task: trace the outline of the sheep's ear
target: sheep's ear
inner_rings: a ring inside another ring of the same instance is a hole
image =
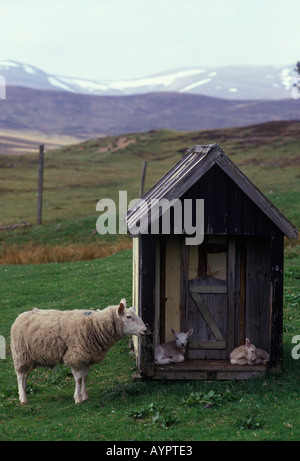
[[[131,310],[135,313],[136,313],[136,308],[133,306],[131,306],[130,309]]]
[[[124,310],[125,308],[123,303],[121,301],[118,308],[118,310],[117,310],[119,315],[124,315]]]
[[[190,337],[192,335],[193,331],[193,329],[190,329],[187,334],[187,337]]]
[[[172,328],[170,328],[170,330],[174,336],[175,338],[176,335],[175,330]]]
[[[250,346],[250,341],[247,337],[246,339],[246,344],[245,344],[248,349]]]

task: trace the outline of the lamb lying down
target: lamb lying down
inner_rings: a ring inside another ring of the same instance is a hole
[[[234,349],[233,350],[230,355],[230,360],[231,364],[240,365],[246,365],[246,364],[250,365],[264,363],[262,364],[267,364],[269,360],[269,354],[265,351],[261,349],[257,348],[252,344],[248,338],[246,338],[245,346],[244,344]]]
[[[184,360],[185,349],[188,339],[193,333],[193,329],[190,329],[187,333],[182,332],[176,333],[172,327],[171,331],[174,336],[175,340],[174,341],[161,344],[155,346],[155,363],[160,365],[179,362],[183,362]]]

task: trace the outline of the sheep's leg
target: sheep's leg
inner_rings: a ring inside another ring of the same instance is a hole
[[[77,370],[73,368],[71,368],[75,381],[75,386],[74,399],[76,404],[82,402],[81,388],[82,378],[81,374],[81,370]]]
[[[160,365],[174,363],[173,359],[169,358],[156,357],[155,359],[155,363],[158,364],[162,364]]]
[[[81,370],[82,376],[82,382],[81,389],[82,401],[85,401],[89,399],[86,390],[86,383],[89,370],[89,368],[88,367]]]
[[[248,363],[246,358],[241,358],[243,357],[239,358],[237,357],[234,359],[230,359],[231,364],[242,365],[246,365]]]
[[[178,355],[171,356],[173,357],[171,358],[175,364],[176,363],[183,362],[185,359],[183,355],[182,354],[178,354]]]
[[[86,381],[89,369],[88,368],[84,368],[79,370],[74,368],[71,368],[75,381],[75,386],[74,399],[76,404],[89,399],[88,398],[86,391]]]
[[[29,371],[25,372],[16,372],[17,374],[18,387],[19,397],[21,404],[27,404],[27,400],[26,387]]]

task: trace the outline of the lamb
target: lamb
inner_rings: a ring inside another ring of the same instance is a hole
[[[176,333],[172,327],[170,330],[174,336],[175,340],[171,342],[155,345],[155,364],[166,364],[180,362],[184,361],[185,348],[187,343],[188,338],[192,335],[194,329],[191,329],[185,333],[184,332]]]
[[[75,388],[74,399],[76,404],[88,400],[86,385],[87,376],[90,366],[103,360],[109,348],[115,343],[127,335],[136,335],[140,337],[144,336],[147,330],[143,321],[136,315],[134,307],[126,309],[126,300],[122,299],[118,306],[109,306],[102,310],[71,310],[67,311],[51,310],[42,310],[35,308],[18,316],[11,328],[11,348],[15,371],[17,375],[20,403],[27,404],[26,385],[29,372],[38,366],[51,367],[63,363],[70,366],[75,380]]]
[[[256,357],[255,364],[262,364],[260,363],[267,364],[269,361],[269,352],[268,354],[265,350],[258,348],[256,348]]]
[[[233,350],[230,354],[230,360],[231,364],[242,365],[250,364],[254,364],[256,359],[256,348],[254,345],[250,344],[250,341],[247,337],[245,345],[242,345],[234,349]]]

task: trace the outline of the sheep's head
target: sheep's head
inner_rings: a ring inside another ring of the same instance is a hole
[[[249,339],[247,338],[246,337],[246,342],[245,346],[246,350],[246,357],[249,361],[253,361],[253,363],[256,359],[256,347],[252,344],[251,344]]]
[[[123,323],[123,331],[124,335],[136,335],[140,337],[144,336],[147,332],[147,328],[141,318],[135,313],[135,307],[126,308],[126,299],[121,299],[120,303],[117,311]]]
[[[179,348],[185,347],[187,343],[189,336],[191,336],[193,332],[193,329],[191,329],[187,332],[186,333],[182,332],[177,333],[172,327],[171,330],[171,331],[174,336],[176,345]]]

